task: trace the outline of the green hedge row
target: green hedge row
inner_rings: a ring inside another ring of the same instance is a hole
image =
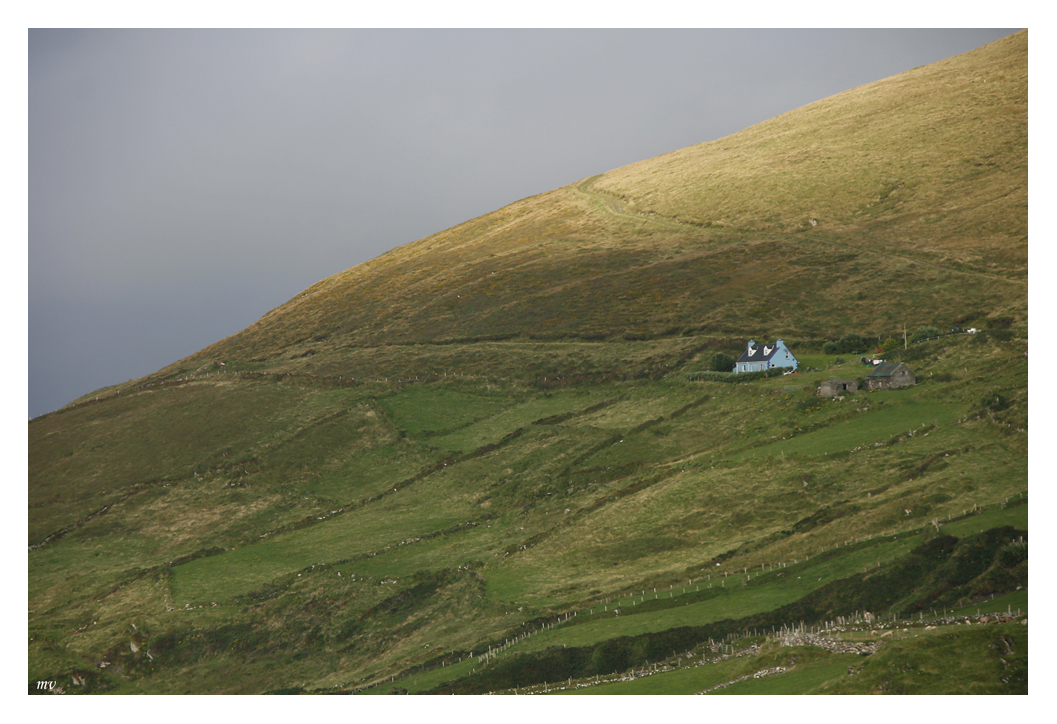
[[[790,368],[776,367],[762,371],[738,373],[730,372],[700,371],[686,373],[686,378],[691,381],[711,381],[733,383],[745,382],[753,380],[780,376]]]
[[[516,655],[478,673],[444,683],[425,694],[482,694],[487,692],[621,672],[657,663],[709,641],[756,631],[766,632],[805,623],[817,623],[865,609],[883,615],[895,610],[903,617],[939,606],[954,606],[972,592],[974,580],[986,574],[996,560],[1008,565],[1026,559],[1027,550],[1014,549],[1014,541],[1022,540],[1028,533],[1006,525],[960,539],[950,535],[940,535],[915,548],[908,554],[866,574],[859,573],[830,582],[795,601],[775,609],[735,619],[726,619],[699,626],[686,626],[632,636],[623,636],[579,647],[555,648]],[[1011,590],[1016,580],[997,592]]]

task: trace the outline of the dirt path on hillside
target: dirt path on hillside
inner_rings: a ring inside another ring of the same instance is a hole
[[[589,197],[602,202],[609,213],[623,218],[658,224],[671,228],[687,229],[687,227],[694,228],[694,225],[687,224],[678,220],[653,214],[634,214],[627,211],[618,197],[602,192],[591,189],[594,182],[601,175],[596,175],[587,178],[574,185],[577,191]]]
[[[655,214],[632,214],[625,209],[619,198],[592,188],[593,184],[602,174],[598,174],[585,179],[574,185],[577,191],[603,203],[607,211],[615,216],[660,224],[670,228],[693,228],[695,225]],[[944,272],[1026,286],[1027,279],[1017,279],[978,271],[950,268],[931,262],[876,250],[863,248],[833,240],[813,239],[814,241],[852,252],[873,255],[904,262],[909,265],[920,265],[934,268]]]

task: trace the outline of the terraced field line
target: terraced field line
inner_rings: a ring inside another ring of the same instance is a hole
[[[812,239],[812,241],[819,242],[860,254],[870,254],[884,258],[898,260],[910,265],[919,265],[931,267],[950,274],[956,274],[974,277],[985,278],[1008,283],[1026,286],[1027,280],[1006,277],[973,270],[966,270],[947,267],[931,262],[873,249],[869,249],[835,240],[827,239]]]
[[[585,179],[575,184],[576,190],[603,203],[605,209],[615,216],[642,221],[647,221],[671,228],[679,228],[683,230],[696,227],[692,224],[685,223],[672,218],[653,214],[647,215],[633,214],[626,211],[618,198],[591,188],[595,180],[601,176],[600,174]],[[816,241],[859,254],[868,254],[901,261],[909,265],[917,264],[934,268],[947,273],[990,279],[1013,284],[1026,285],[1028,280],[1005,277],[972,270],[953,269],[931,262],[853,245],[830,239],[812,239]]]

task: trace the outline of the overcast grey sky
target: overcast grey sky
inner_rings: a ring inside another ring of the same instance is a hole
[[[970,50],[1014,32],[1009,30],[390,30],[386,31],[30,30],[28,47],[29,231],[29,416],[38,416],[103,386],[145,375],[238,331],[320,279],[505,204],[646,158],[724,136],[826,96]]]

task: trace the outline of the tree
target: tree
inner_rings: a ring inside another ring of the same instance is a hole
[[[719,372],[729,372],[733,371],[736,362],[734,358],[727,354],[720,352],[713,354],[710,363],[710,369]]]
[[[863,337],[856,333],[852,332],[847,334],[839,340],[838,344],[840,352],[848,354],[858,352],[865,349],[865,341]]]
[[[883,341],[881,346],[882,352],[886,353],[894,349],[896,349],[900,346],[900,342],[894,338],[888,338]]]

